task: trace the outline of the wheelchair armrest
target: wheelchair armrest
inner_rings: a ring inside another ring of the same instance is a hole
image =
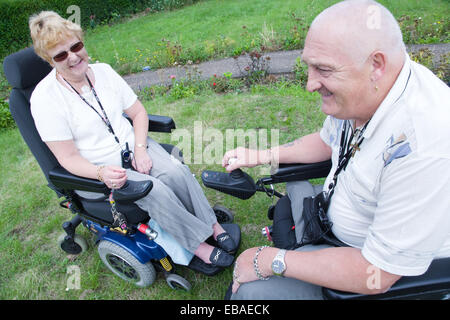
[[[107,194],[111,191],[104,183],[97,180],[82,177],[74,175],[69,172],[62,167],[59,166],[49,171],[49,180],[56,188],[64,190],[76,190],[93,192]]]
[[[323,295],[325,299],[409,299],[441,299],[448,296],[450,293],[450,258],[441,258],[433,261],[427,271],[423,275],[417,276],[404,276],[393,285],[386,293],[373,295],[366,295],[344,292],[327,288],[322,288]]]
[[[114,189],[113,194],[114,200],[121,203],[131,203],[148,195],[152,188],[153,184],[151,180],[143,181],[133,181],[129,180],[119,189]]]
[[[149,132],[171,133],[172,130],[176,129],[176,126],[174,121],[171,117],[158,115],[150,115],[149,113],[148,117],[149,121]],[[132,120],[126,114],[122,115],[132,124]]]
[[[74,175],[61,167],[56,167],[49,172],[49,180],[57,189],[64,190],[76,190],[93,192],[98,193],[109,194],[111,191],[104,183],[97,180],[82,177]],[[151,180],[146,181],[128,181],[119,189],[114,189],[113,194],[115,201],[123,203],[131,203],[146,196],[151,191],[153,184]]]
[[[322,162],[307,164],[280,164],[278,169],[271,175],[270,179],[270,183],[281,183],[285,182],[306,180],[310,179],[326,177],[331,169],[331,160],[322,161]]]

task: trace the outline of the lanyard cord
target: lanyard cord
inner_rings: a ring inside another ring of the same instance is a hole
[[[367,127],[370,121],[370,118],[361,129],[355,129],[351,134],[349,139],[347,139],[348,133],[347,127],[348,125],[348,120],[345,121],[341,132],[341,138],[339,152],[339,156],[338,165],[336,170],[334,174],[332,183],[330,183],[327,198],[328,205],[330,200],[334,192],[337,183],[337,179],[340,172],[346,168],[348,164],[351,157],[358,151],[360,146],[364,140],[363,134]],[[350,143],[356,138],[355,144]]]
[[[103,116],[78,92],[67,80],[63,78],[64,80],[78,95],[92,110],[96,112],[96,113],[102,120],[107,127],[109,132],[113,134],[116,141],[119,145],[120,147],[120,142],[114,131],[110,121],[100,101],[92,84],[87,75],[85,75],[85,76],[94,95],[103,114]]]

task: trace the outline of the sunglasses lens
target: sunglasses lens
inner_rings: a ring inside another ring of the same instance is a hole
[[[64,52],[61,52],[55,56],[54,55],[53,59],[55,62],[59,62],[64,61],[68,56],[68,52],[66,51],[62,51]],[[74,53],[80,51],[84,46],[83,42],[80,41],[80,42],[75,43],[69,50]]]
[[[68,55],[68,53],[69,52],[66,51],[62,52],[53,57],[53,60],[56,62],[60,62],[66,59]]]
[[[70,51],[75,52],[77,52],[81,50],[84,46],[83,42],[79,41],[81,42],[78,42],[71,47],[70,50]]]

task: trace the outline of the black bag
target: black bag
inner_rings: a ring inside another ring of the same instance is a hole
[[[283,196],[278,202],[274,209],[273,218],[273,224],[271,232],[271,237],[275,247],[283,249],[290,249],[294,247],[297,242],[295,232],[295,225],[292,214],[291,209],[291,202],[288,196]]]
[[[325,195],[321,193],[315,197],[308,197],[304,198],[303,218],[305,222],[303,235],[303,239],[297,243],[294,226],[295,225],[291,211],[291,203],[289,197],[285,196],[281,198],[275,207],[275,211],[273,217],[273,226],[271,236],[275,247],[285,249],[295,249],[304,245],[311,244],[319,244],[326,243],[335,246],[347,246],[335,238],[331,231],[332,224],[326,216]]]
[[[302,240],[293,248],[297,248],[309,244],[319,245],[317,244],[328,244],[334,246],[347,246],[346,244],[338,240],[332,233],[332,223],[328,218],[327,214],[328,204],[326,197],[326,193],[322,192],[314,197],[310,196],[303,199],[303,213],[304,227]]]

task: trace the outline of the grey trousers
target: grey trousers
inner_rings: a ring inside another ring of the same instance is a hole
[[[295,279],[273,276],[269,280],[265,281],[259,280],[242,284],[236,293],[232,294],[231,299],[234,300],[319,300],[323,299],[321,287],[313,284]],[[322,186],[313,186],[307,181],[287,182],[287,193],[291,203],[292,214],[294,219],[297,241],[301,241],[304,222],[302,217],[303,205],[303,198],[309,196],[314,196],[322,191]],[[295,250],[297,251],[310,251],[322,249],[330,247],[329,245],[324,244],[320,245],[306,245]]]
[[[141,208],[149,213],[150,217],[156,221],[165,231],[171,234],[180,245],[193,254],[198,246],[212,235],[213,231],[212,227],[217,221],[215,214],[204,194],[201,187],[186,165],[182,164],[179,160],[169,154],[156,142],[148,137],[148,152],[154,163],[149,175],[142,174],[131,170],[127,170],[128,179],[136,181],[149,180],[153,181],[153,187],[150,193],[145,197],[134,202]]]
[[[135,181],[143,181],[152,180],[153,188],[147,196],[135,202],[140,208],[149,213],[150,217],[156,221],[160,227],[173,236],[176,241],[189,252],[194,253],[198,246],[213,234],[212,226],[217,222],[215,214],[204,194],[202,188],[190,171],[188,167],[171,155],[156,142],[148,137],[148,152],[152,160],[153,165],[149,175],[144,174],[128,169],[127,174],[128,180]],[[77,193],[86,198],[98,198],[99,194],[87,192],[77,191]]]

